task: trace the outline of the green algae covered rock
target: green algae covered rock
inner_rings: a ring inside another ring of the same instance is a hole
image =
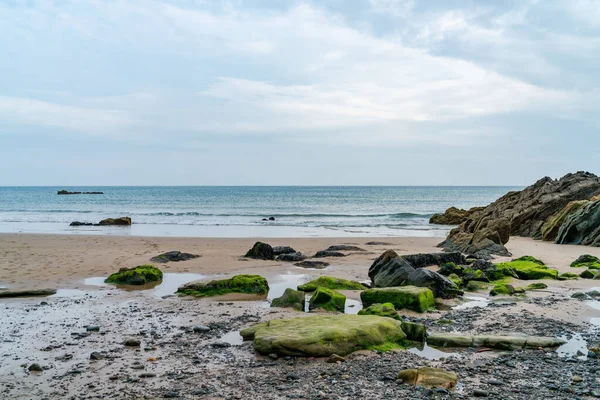
[[[558,280],[564,281],[565,280],[576,280],[580,277],[576,273],[568,272],[561,274],[558,276]]]
[[[373,304],[368,307],[363,309],[358,312],[358,315],[374,315],[383,317],[387,317],[399,320],[401,319],[393,304],[389,303],[382,304],[378,303],[377,304]]]
[[[411,322],[403,321],[401,325],[403,331],[407,336],[407,340],[422,342],[424,341],[427,335],[426,327],[425,325]]]
[[[549,279],[558,279],[558,271],[550,268],[543,263],[545,262],[530,256],[526,256],[513,260],[512,261],[498,264],[498,268],[507,276],[512,276],[519,279],[526,280]]]
[[[265,355],[273,353],[284,356],[328,357],[334,354],[344,356],[358,350],[374,350],[400,348],[407,335],[402,331],[401,323],[393,319],[367,315],[355,315],[341,314],[339,315],[318,315],[298,318],[273,320],[255,325],[240,332],[244,340],[253,340],[253,346],[258,353]]]
[[[312,292],[316,290],[320,287],[336,290],[363,290],[367,288],[366,286],[358,282],[348,280],[344,279],[327,276],[322,276],[317,279],[309,282],[305,284],[298,286],[298,290],[306,292]]]
[[[338,312],[344,312],[345,308],[346,296],[334,290],[322,287],[318,287],[314,292],[310,299],[309,304],[309,309],[312,310],[319,308],[327,311]]]
[[[397,310],[404,309],[409,309],[420,312],[424,312],[435,307],[435,302],[432,291],[427,288],[412,286],[403,286],[399,287],[379,288],[369,289],[361,292],[361,299],[364,307],[368,307],[373,304],[380,303],[392,303]]]
[[[304,311],[305,307],[305,292],[299,291],[289,288],[287,288],[282,296],[279,297],[272,300],[271,307],[293,308],[299,311]]]
[[[548,285],[544,283],[532,283],[526,287],[526,290],[536,290],[547,289],[548,287]]]
[[[422,367],[418,369],[407,369],[399,372],[397,378],[403,382],[408,384],[417,385],[430,388],[439,388],[452,389],[456,386],[457,380],[457,375],[453,372],[440,368]]]
[[[502,283],[504,284],[498,284],[494,286],[490,293],[491,296],[504,295],[511,295],[515,294],[516,290],[515,289],[512,285],[506,284]]]
[[[462,280],[457,274],[453,273],[449,275],[448,278],[449,279],[458,287],[460,287],[462,283]]]
[[[176,293],[183,295],[198,297],[209,297],[235,293],[265,295],[269,292],[269,287],[267,281],[264,277],[257,275],[236,275],[231,278],[211,281],[209,282],[192,282],[180,287]]]
[[[555,215],[550,217],[545,224],[541,228],[542,239],[545,241],[554,241],[556,238],[560,229],[560,228],[570,215],[574,213],[589,203],[589,200],[576,200],[568,203],[567,206]]]
[[[581,272],[579,276],[584,279],[594,279],[597,273],[597,270],[586,269],[585,271]]]
[[[600,258],[587,254],[588,255],[583,255],[573,262],[570,266],[574,268],[600,269]]]
[[[466,290],[472,292],[473,292],[481,290],[485,290],[488,288],[489,284],[485,282],[477,281],[470,281],[467,283]]]
[[[131,268],[122,268],[117,272],[110,275],[104,282],[107,283],[125,285],[142,285],[153,282],[161,281],[163,277],[162,271],[152,265],[142,265]]]

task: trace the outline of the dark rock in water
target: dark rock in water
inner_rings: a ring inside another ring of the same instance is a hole
[[[93,226],[96,224],[85,222],[75,221],[70,223],[70,226]]]
[[[388,250],[375,260],[369,270],[369,275],[374,287],[390,287],[410,285],[429,288],[434,293],[435,297],[448,298],[455,297],[462,293],[454,282],[436,272],[422,268],[416,269],[409,263],[405,257],[399,257],[395,252]]]
[[[28,367],[28,371],[35,372],[42,372],[43,370],[43,369],[39,364],[35,363],[33,363]]]
[[[316,258],[335,257],[345,257],[346,255],[340,252],[334,251],[322,250],[324,251],[319,251],[313,256]]]
[[[97,191],[85,192],[73,191],[73,192],[65,190],[61,190],[56,193],[59,195],[67,195],[86,194],[104,194],[103,192]]]
[[[561,244],[587,245],[596,247],[600,247],[600,199],[589,203],[582,208],[570,215],[559,229],[556,239],[556,243]]]
[[[120,217],[118,218],[111,218],[105,219],[99,222],[99,226],[129,226],[133,223],[130,217]]]
[[[279,261],[294,262],[298,262],[306,260],[308,257],[301,253],[301,252],[297,252],[295,253],[291,253],[281,254],[275,259]]]
[[[261,242],[256,242],[253,247],[246,253],[245,257],[250,258],[257,259],[270,260],[274,260],[274,255],[273,248],[269,244]]]
[[[269,217],[268,220],[271,221],[275,221],[275,217]]]
[[[504,246],[512,235],[530,237],[541,239],[542,235],[541,229],[548,219],[563,210],[570,202],[580,200],[587,200],[600,193],[600,178],[593,174],[586,172],[578,172],[574,174],[569,174],[557,180],[546,177],[521,191],[510,192],[482,210],[474,213],[457,228],[452,230],[446,240],[438,245],[448,251],[460,251],[464,253],[480,255],[488,255],[495,254],[503,256],[511,256]],[[588,231],[585,224],[574,229],[564,228],[566,239],[557,239],[558,243],[584,242],[582,236],[588,237],[593,231]],[[567,225],[574,227],[578,225],[576,214],[581,216],[584,209],[591,211],[588,206],[569,216],[563,227]],[[585,244],[594,243],[590,237]],[[584,230],[588,235],[582,234]]]
[[[47,289],[20,290],[0,290],[0,298],[28,297],[39,296],[47,296],[56,294],[58,290],[49,288]]]
[[[301,261],[303,262],[296,263],[293,265],[304,268],[323,269],[330,265],[329,263],[320,261]]]
[[[110,283],[120,285],[143,285],[147,283],[161,281],[163,277],[163,274],[161,270],[151,265],[142,265],[131,268],[122,268],[117,272],[110,275],[105,281],[105,283]]]
[[[408,255],[402,256],[405,260],[409,262],[414,268],[422,268],[430,266],[440,266],[446,263],[454,263],[459,265],[463,265],[467,263],[466,258],[459,252],[453,252],[449,253],[440,253],[418,254]]]
[[[468,210],[460,209],[454,207],[450,207],[442,214],[436,214],[431,217],[429,221],[430,224],[449,225],[458,225],[466,221],[468,217],[477,212],[481,211],[486,207],[474,207]]]
[[[281,255],[282,254],[297,253],[297,251],[291,247],[289,246],[277,246],[273,247],[273,252],[275,256]]]
[[[380,241],[371,241],[366,243],[365,244],[365,245],[372,246],[377,246],[382,245],[380,246],[389,245],[393,245],[392,243]]]
[[[340,251],[358,251],[362,252],[365,251],[365,250],[356,246],[348,245],[333,245],[328,248],[324,251],[333,251],[331,252]]]
[[[201,256],[188,253],[183,253],[179,251],[170,251],[151,258],[151,261],[159,263],[176,262],[185,261],[197,258]]]

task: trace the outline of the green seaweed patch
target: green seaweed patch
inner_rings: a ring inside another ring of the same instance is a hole
[[[131,268],[122,268],[117,272],[110,275],[104,282],[107,283],[122,285],[143,285],[147,283],[161,281],[163,277],[162,271],[152,265],[141,265]]]
[[[600,258],[587,254],[581,256],[570,265],[573,269],[574,268],[600,269]]]
[[[556,269],[552,269],[547,266],[540,260],[530,256],[525,256],[508,262],[497,264],[498,269],[502,271],[505,276],[511,276],[523,280],[554,279],[558,279],[558,272]]]
[[[368,288],[359,282],[328,276],[322,276],[317,279],[309,282],[305,284],[298,286],[298,290],[306,292],[314,292],[317,288],[321,287],[336,290],[363,290]]]
[[[378,303],[370,305],[370,306],[359,311],[357,315],[373,315],[392,318],[397,320],[401,320],[401,318],[396,310],[394,305],[391,303]]]
[[[453,274],[448,275],[448,279],[449,279],[456,284],[457,287],[460,287],[462,283],[462,279],[455,273],[451,273]]]
[[[466,290],[472,292],[483,290],[486,290],[489,286],[489,284],[485,282],[477,281],[469,281],[466,286]]]
[[[547,289],[548,287],[548,285],[540,282],[541,283],[533,283],[527,286],[526,289],[527,290],[538,290]]]
[[[366,350],[381,352],[388,352],[396,350],[405,350],[410,347],[410,341],[403,341],[401,342],[386,342],[382,344],[366,346]]]
[[[344,312],[345,308],[346,296],[334,290],[323,287],[318,287],[314,292],[310,299],[309,305],[309,309],[311,310],[319,308],[327,311],[336,312]]]
[[[491,297],[492,296],[503,295],[514,295],[516,292],[515,288],[511,285],[507,284],[498,284],[494,286],[490,292]]]
[[[435,308],[435,300],[432,291],[427,288],[409,286],[369,289],[361,292],[360,296],[364,307],[368,307],[373,304],[380,303],[392,303],[397,310],[405,309],[410,309],[419,312],[424,312]]]
[[[245,274],[243,275],[236,275],[231,278],[206,282],[193,282],[185,285],[179,288],[176,293],[189,296],[198,297],[210,297],[223,295],[233,293],[237,293],[263,295],[267,294],[269,290],[268,282],[263,276]]]

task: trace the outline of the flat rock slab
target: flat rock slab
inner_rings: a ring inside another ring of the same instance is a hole
[[[428,336],[427,340],[428,344],[443,347],[486,347],[503,350],[514,350],[528,348],[550,348],[557,347],[567,342],[558,338],[530,336],[511,336],[489,335],[482,335],[472,336],[453,334],[439,333],[435,333]]]
[[[376,349],[381,346],[393,346],[398,344],[406,338],[399,321],[387,317],[348,315],[323,315],[299,318],[275,320],[255,325],[240,332],[245,340],[253,340],[254,347],[257,352],[264,355],[275,354],[286,356],[328,357],[334,354],[344,356],[358,350]]]
[[[58,290],[54,289],[47,288],[47,289],[23,290],[0,290],[0,298],[28,297],[41,296],[47,296],[56,294]]]

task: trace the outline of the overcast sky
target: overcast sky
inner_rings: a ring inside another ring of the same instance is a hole
[[[3,0],[0,11],[0,185],[526,185],[545,175],[557,177],[580,169],[600,173],[600,9],[598,0],[531,1],[443,0],[324,0],[302,1],[266,0]]]

